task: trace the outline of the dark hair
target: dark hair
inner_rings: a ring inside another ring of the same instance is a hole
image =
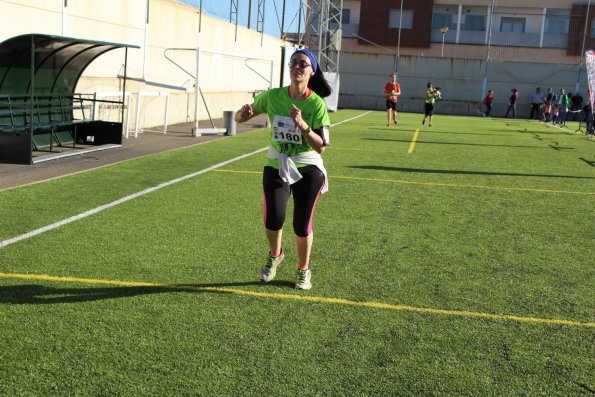
[[[309,79],[308,84],[308,88],[312,89],[318,95],[323,98],[329,96],[332,91],[330,86],[326,80],[319,67],[318,67],[314,75]]]
[[[430,88],[432,85],[432,83],[430,82],[427,83],[427,88]]]

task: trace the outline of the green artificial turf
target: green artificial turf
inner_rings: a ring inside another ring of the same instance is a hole
[[[319,199],[314,219],[313,290],[294,291],[296,256],[290,215],[285,230],[286,259],[272,283],[260,284],[257,273],[267,254],[262,227],[261,173],[265,151],[149,193],[49,231],[0,248],[0,396],[590,396],[595,392],[593,268],[595,185],[595,143],[574,132],[574,124],[564,130],[532,121],[436,115],[432,127],[421,125],[421,114],[399,114],[399,125],[386,128],[386,113],[343,110],[332,114],[331,145],[324,154],[331,190]],[[38,184],[0,192],[0,242],[267,146],[266,131],[262,130],[150,156]]]

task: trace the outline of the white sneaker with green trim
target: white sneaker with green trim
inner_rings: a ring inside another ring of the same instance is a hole
[[[301,290],[308,290],[312,288],[311,279],[311,269],[307,269],[303,270],[302,269],[298,269],[297,274],[297,279],[296,283],[295,288]]]
[[[276,275],[276,270],[280,265],[284,258],[284,250],[282,249],[280,255],[276,257],[269,254],[266,264],[261,267],[260,272],[260,280],[264,282],[268,282],[274,279]]]

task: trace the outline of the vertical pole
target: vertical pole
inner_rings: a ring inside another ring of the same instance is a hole
[[[298,47],[301,47],[301,22],[303,6],[303,2],[300,0],[300,4],[298,12],[298,28],[297,33]]]
[[[165,93],[166,98],[165,111],[164,120],[163,133],[164,135],[167,134],[168,116],[169,104],[169,100],[170,98],[169,93]]]
[[[64,36],[66,35],[67,27],[66,29],[67,19],[67,6],[68,8],[67,0],[64,0],[62,10],[62,36]]]
[[[484,71],[484,75],[482,88],[482,92],[480,102],[481,103],[487,92],[488,72],[488,66],[491,61],[490,56],[490,51],[492,32],[493,19],[494,9],[494,0],[492,0],[489,11],[490,18],[488,20],[488,24],[487,47],[487,51]]]
[[[147,75],[148,51],[147,51],[149,36],[148,28],[149,22],[149,12],[150,0],[146,0],[145,18],[144,33],[143,56],[143,74],[142,76],[145,80]]]
[[[251,16],[252,4],[252,0],[249,0],[248,5],[248,15],[247,28],[250,29],[251,27]]]
[[[398,76],[400,57],[400,48],[401,34],[402,24],[403,4],[403,0],[401,0],[400,7],[400,13],[399,24],[398,35],[397,50],[395,64],[395,72]]]
[[[542,18],[540,32],[540,40],[539,47],[542,48],[543,46],[544,40],[545,28],[547,12],[547,8],[543,8],[542,14]]]
[[[200,90],[199,83],[199,75],[200,53],[200,48],[197,48],[196,55],[196,68],[195,77],[196,75],[195,82],[195,110],[194,114],[195,122],[194,131],[194,136],[197,137],[199,136],[199,127],[198,123],[199,119],[198,120],[199,114],[199,94]]]
[[[284,39],[285,20],[285,16],[286,0],[283,0],[282,13],[281,32],[280,38],[283,39]]]
[[[141,103],[142,93],[140,90],[137,94],[136,112],[135,119],[135,127],[134,138],[138,137],[139,130],[140,116],[140,109]]]
[[[36,52],[34,37],[35,36],[31,35],[31,39],[30,46],[31,50],[30,65],[30,79],[31,83],[30,85],[31,89],[30,96],[29,119],[28,117],[29,125],[29,151],[28,149],[29,157],[29,164],[33,163],[32,159],[33,155],[32,150],[33,138],[33,116],[34,106],[33,102],[35,87],[35,50]]]
[[[125,50],[124,71],[123,84],[122,93],[121,114],[121,118],[120,120],[122,124],[122,129],[124,126],[124,117],[125,97],[126,89],[127,69],[127,63],[128,47],[126,47]]]
[[[199,35],[201,33],[202,15],[203,13],[202,0],[200,0],[199,11],[199,16],[198,31]]]
[[[128,139],[129,137],[129,128],[130,118],[131,98],[131,94],[128,94],[127,97],[127,103],[126,110],[127,108],[126,115],[125,134],[125,138]]]
[[[98,109],[96,104],[97,102],[97,92],[94,92],[92,101],[92,120],[95,121],[97,120],[97,115]]]
[[[463,9],[463,5],[459,3],[458,10],[457,30],[456,32],[455,43],[459,43],[460,34],[461,26],[462,15]]]

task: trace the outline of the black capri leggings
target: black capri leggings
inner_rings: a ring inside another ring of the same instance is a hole
[[[315,205],[325,182],[324,174],[314,165],[297,168],[302,176],[299,181],[290,186],[289,184],[283,181],[279,175],[279,171],[272,167],[265,166],[263,173],[264,208],[264,222],[267,229],[275,231],[282,229],[285,221],[286,211],[289,198],[293,192],[294,200],[293,229],[296,235],[300,237],[306,237],[312,233],[312,221]]]

